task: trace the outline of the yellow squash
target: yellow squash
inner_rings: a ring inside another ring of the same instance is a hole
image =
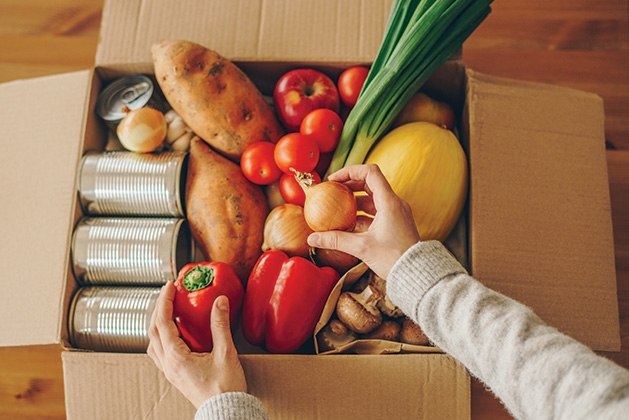
[[[375,145],[365,162],[378,165],[396,193],[410,204],[418,231],[422,240],[445,240],[454,227],[462,211],[466,199],[468,187],[468,167],[465,153],[456,137],[451,131],[427,122],[413,122],[401,126],[392,130]]]

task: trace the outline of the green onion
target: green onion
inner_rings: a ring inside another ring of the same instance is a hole
[[[340,140],[328,170],[328,174],[348,165],[363,163],[367,155],[375,143],[386,133],[394,119],[411,98],[443,63],[460,48],[463,43],[483,21],[491,11],[490,6],[492,0],[394,0],[381,46],[373,63],[358,100],[345,122]]]

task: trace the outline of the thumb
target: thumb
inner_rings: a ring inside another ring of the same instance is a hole
[[[350,254],[356,257],[359,257],[354,254],[354,250],[358,249],[357,244],[359,233],[351,233],[340,231],[326,231],[324,232],[316,232],[309,235],[307,239],[308,245],[318,248],[337,250]]]
[[[230,322],[229,301],[226,296],[221,295],[215,299],[211,312],[211,321],[210,325],[214,349],[221,351],[233,346],[232,335],[231,336]]]

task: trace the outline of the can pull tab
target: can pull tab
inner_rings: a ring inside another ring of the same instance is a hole
[[[136,100],[146,93],[150,90],[150,86],[147,82],[142,82],[128,88],[123,91],[121,95],[121,102],[126,105],[132,104]]]

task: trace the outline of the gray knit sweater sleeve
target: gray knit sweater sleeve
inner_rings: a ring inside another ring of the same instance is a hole
[[[249,394],[242,392],[229,392],[214,396],[205,401],[199,408],[196,413],[194,420],[268,420],[268,416],[260,400]]]
[[[458,360],[476,377],[487,385],[516,419],[629,419],[629,372],[605,358],[598,356],[588,348],[545,324],[527,307],[505,296],[487,288],[470,276],[438,241],[419,242],[407,251],[393,267],[387,279],[387,292],[393,302],[406,314],[417,322],[434,344]]]

